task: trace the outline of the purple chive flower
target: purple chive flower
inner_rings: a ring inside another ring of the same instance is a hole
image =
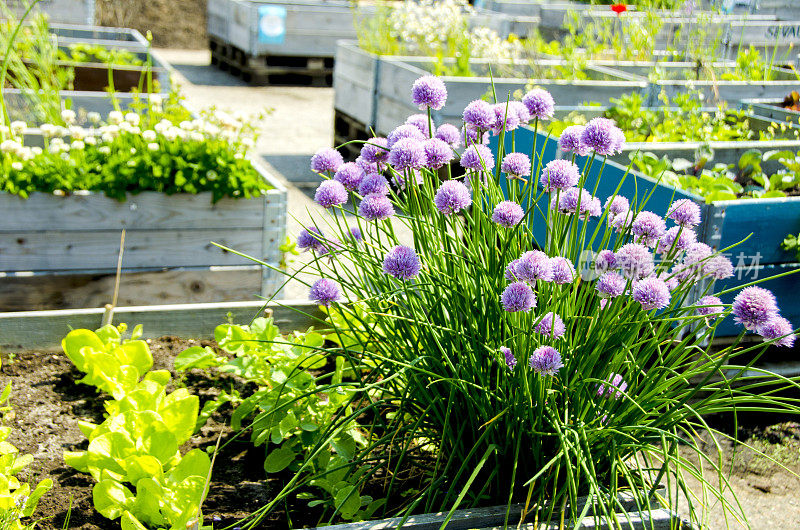
[[[383,272],[398,279],[407,280],[417,277],[421,269],[421,263],[419,258],[414,249],[406,246],[397,246],[388,252],[383,261]]]
[[[507,265],[504,274],[504,278],[509,281],[517,281],[520,279],[516,277],[514,270],[516,266],[520,259],[515,259]]]
[[[424,145],[424,149],[427,161],[427,167],[434,169],[438,169],[447,164],[454,158],[454,154],[452,148],[443,140],[436,138],[425,140]]]
[[[716,255],[704,262],[703,267],[704,274],[708,275],[717,280],[725,279],[733,276],[734,272],[734,268],[732,262],[726,257],[722,255]]]
[[[362,242],[363,240],[363,235],[359,227],[355,226],[354,226],[350,228],[350,234],[353,240],[357,243]]]
[[[644,310],[662,309],[668,306],[671,298],[669,287],[663,280],[655,277],[649,277],[638,281],[634,284],[632,292],[632,298],[637,302],[639,302]]]
[[[629,201],[625,196],[617,195],[612,197],[608,197],[605,204],[605,209],[607,209],[609,214],[609,218],[625,213],[629,211]]]
[[[408,124],[404,124],[399,126],[390,132],[387,137],[387,145],[389,149],[392,149],[397,142],[403,139],[411,138],[420,141],[424,141],[426,138],[419,128],[414,125]]]
[[[561,159],[557,159],[547,163],[540,176],[540,184],[544,190],[551,193],[557,190],[562,190],[576,186],[580,178],[579,167],[570,161]]]
[[[338,283],[332,280],[325,278],[320,278],[312,286],[309,293],[309,300],[313,301],[321,305],[328,307],[334,302],[339,300],[341,297],[341,289]]]
[[[529,176],[531,173],[531,162],[528,156],[523,153],[514,152],[506,155],[501,162],[501,171],[507,174],[511,178],[517,178]]]
[[[466,124],[464,127],[463,132],[464,145],[468,147],[468,146],[476,144],[480,144],[484,145],[488,144],[489,140],[489,135],[488,131],[479,134],[480,131],[470,124]]]
[[[666,271],[662,271],[656,275],[657,278],[665,282],[670,291],[677,289],[680,283],[677,277],[671,272]]]
[[[718,317],[724,312],[724,307],[720,298],[713,296],[705,296],[697,301],[695,305],[700,306],[708,306],[706,307],[698,307],[697,314],[705,317],[710,320]]]
[[[373,194],[382,195],[387,195],[389,190],[388,182],[384,176],[380,174],[367,174],[362,180],[357,191],[362,197]]]
[[[607,249],[603,249],[595,256],[594,263],[595,272],[607,272],[615,269],[617,265],[617,258],[614,252]]]
[[[773,343],[775,346],[784,347],[793,347],[796,338],[792,325],[787,319],[777,316],[758,327],[758,334],[762,336],[765,340],[771,340],[781,338]]]
[[[613,373],[611,373],[606,380],[606,382],[598,385],[597,392],[598,397],[602,397],[618,399],[623,396],[624,393],[628,386],[626,382],[624,382],[622,375]]]
[[[627,285],[627,280],[619,274],[614,272],[609,272],[602,275],[598,280],[595,286],[596,289],[602,298],[614,298],[623,294]]]
[[[778,316],[778,309],[775,297],[769,290],[756,286],[751,286],[743,289],[737,295],[734,299],[732,306],[732,310],[736,323],[743,325],[748,330],[754,331],[771,320]]]
[[[464,122],[480,130],[487,130],[491,129],[495,122],[495,114],[492,105],[482,100],[474,100],[467,105],[463,112],[463,118]]]
[[[535,327],[536,332],[549,337],[553,339],[557,339],[562,337],[566,331],[565,326],[561,318],[556,314],[552,312],[546,313]]]
[[[550,93],[543,89],[537,87],[530,91],[522,98],[522,102],[533,117],[545,120],[549,119],[553,116],[554,112],[555,103]]]
[[[646,211],[641,211],[635,218],[631,226],[632,233],[637,236],[636,240],[641,243],[649,247],[655,246],[659,240],[664,234],[666,230],[666,223],[661,217],[652,212]]]
[[[506,364],[509,369],[513,371],[517,363],[517,361],[512,352],[510,348],[504,347],[500,347],[499,350],[504,356]]]
[[[509,109],[509,113],[513,110],[516,114],[520,124],[525,125],[531,121],[532,117],[530,112],[523,102],[519,101],[511,101],[508,103]]]
[[[385,164],[382,162],[369,162],[364,159],[363,156],[358,156],[355,160],[355,164],[363,171],[365,175],[370,174],[378,173],[385,168]]]
[[[680,199],[672,203],[668,209],[666,217],[675,221],[678,225],[686,227],[694,227],[700,223],[701,217],[700,207],[696,203],[689,199]]]
[[[666,254],[671,251],[676,252],[687,250],[692,244],[696,243],[696,233],[690,228],[685,228],[679,226],[670,228],[666,231],[659,241],[657,247],[658,254]]]
[[[559,351],[550,346],[539,346],[531,355],[529,361],[529,365],[537,374],[544,375],[555,376],[560,368],[564,366]]]
[[[713,254],[713,250],[707,244],[698,242],[690,245],[686,252],[682,264],[677,267],[677,276],[681,281],[685,281],[691,278],[697,280],[704,275],[704,270],[705,263]]]
[[[412,102],[421,110],[428,108],[435,110],[439,110],[443,108],[447,99],[447,91],[444,82],[438,77],[430,75],[426,75],[416,80],[412,87]]]
[[[624,144],[624,135],[620,129],[610,119],[598,117],[593,119],[586,125],[582,135],[581,140],[586,147],[603,156],[610,156],[620,152]]]
[[[629,231],[634,219],[634,212],[629,210],[619,214],[608,218],[610,226],[614,228],[618,233],[624,233]]]
[[[451,124],[446,123],[439,126],[436,130],[435,137],[445,142],[453,148],[458,148],[461,144],[461,133],[458,128]]]
[[[311,159],[311,170],[318,173],[333,172],[337,171],[340,166],[344,163],[343,157],[339,152],[332,148],[325,148],[316,152]]]
[[[548,282],[553,281],[553,267],[550,259],[544,252],[537,250],[525,252],[520,258],[515,267],[514,272],[515,276],[525,281],[532,282],[538,279]]]
[[[377,163],[386,161],[389,155],[388,140],[382,137],[371,137],[362,147],[360,153],[364,160],[371,163]]]
[[[563,257],[555,257],[550,260],[552,268],[552,281],[557,284],[565,284],[573,282],[576,276],[576,271],[572,262]]]
[[[631,278],[643,278],[650,275],[654,268],[653,256],[645,246],[637,243],[630,243],[621,247],[616,254],[618,266],[626,277]]]
[[[506,287],[501,296],[501,302],[505,310],[509,312],[528,312],[536,306],[536,297],[531,288],[525,282],[515,282]]]
[[[558,146],[561,151],[569,153],[574,153],[580,156],[585,156],[589,154],[590,150],[584,143],[583,145],[582,137],[585,127],[580,125],[573,125],[565,128],[558,141]]]
[[[377,194],[367,194],[360,203],[358,211],[359,215],[368,221],[381,220],[387,219],[396,213],[391,202],[386,196]]]
[[[426,166],[427,161],[423,142],[417,139],[411,138],[401,138],[392,147],[389,156],[389,161],[396,171],[403,171],[407,169],[420,169]]]
[[[321,182],[316,191],[314,199],[319,205],[325,208],[329,208],[347,203],[348,197],[348,193],[344,186],[339,182],[334,180],[329,180]]]
[[[519,127],[520,123],[518,114],[505,104],[503,103],[499,103],[492,106],[495,116],[495,120],[492,129],[498,135],[505,127],[505,131],[512,131]]]
[[[319,229],[314,226],[310,226],[303,229],[297,237],[297,246],[301,248],[302,251],[313,250],[317,250],[324,241],[324,237]]]
[[[475,144],[468,147],[461,156],[460,164],[464,169],[481,170],[485,166],[489,171],[494,166],[495,162],[494,157],[490,149],[483,145]]]
[[[462,182],[455,180],[449,180],[442,183],[434,197],[434,202],[437,208],[442,214],[451,215],[469,207],[472,202],[470,191]]]
[[[589,192],[582,188],[567,188],[558,199],[558,211],[569,214],[574,214],[579,211],[579,215],[584,218],[591,216],[598,216],[601,212],[599,200],[591,196]],[[551,201],[551,205],[556,198],[554,195]]]
[[[430,138],[428,116],[424,114],[416,114],[408,117],[405,123],[417,127],[423,134],[425,138]]]
[[[349,163],[342,164],[336,172],[334,176],[334,180],[339,182],[348,190],[353,191],[357,190],[364,175],[363,169],[353,162],[347,162]]]

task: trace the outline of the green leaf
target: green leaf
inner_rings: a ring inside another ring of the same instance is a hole
[[[85,329],[80,329],[69,332],[62,342],[62,347],[65,353],[78,370],[85,373],[87,372],[87,366],[85,356],[86,351],[104,351],[104,344],[93,331]]]
[[[268,454],[264,463],[264,468],[267,473],[275,473],[281,471],[290,465],[295,460],[296,456],[295,452],[289,447],[282,445]]]
[[[159,409],[159,413],[167,426],[174,434],[178,444],[182,444],[191,437],[194,431],[199,411],[199,397],[192,395],[185,389],[179,389],[170,394]]]
[[[345,519],[351,519],[360,508],[361,506],[361,499],[355,487],[355,486],[346,484],[344,487],[338,488],[334,497],[335,507]]]
[[[175,370],[180,372],[195,368],[202,369],[219,366],[227,362],[224,357],[217,356],[213,349],[209,347],[204,348],[196,346],[187,349],[180,353],[175,359],[174,364]]]
[[[110,480],[103,480],[95,485],[92,491],[94,507],[100,514],[109,519],[115,519],[120,517],[132,504],[134,500],[134,496],[127,487],[118,482]]]
[[[344,433],[332,440],[331,444],[336,452],[342,457],[347,460],[351,460],[355,453],[356,447],[356,443],[352,436],[346,433]]]
[[[124,511],[120,522],[121,526],[121,530],[147,530],[147,528],[143,525],[129,512]]]
[[[197,476],[201,477],[205,480],[211,469],[211,461],[209,455],[204,451],[200,449],[194,449],[185,454],[176,466],[169,472],[169,480],[178,483],[182,482],[193,476]]]
[[[151,370],[145,375],[144,380],[147,381],[152,381],[156,383],[161,386],[166,386],[169,382],[171,378],[171,373],[167,370]]]
[[[146,373],[152,368],[153,362],[152,355],[146,342],[140,340],[126,341],[120,348],[115,351],[122,364],[130,365],[134,367],[138,370],[140,376]]]

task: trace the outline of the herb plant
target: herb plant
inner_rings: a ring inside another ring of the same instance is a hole
[[[87,375],[79,382],[91,385],[111,395],[113,399],[105,403],[107,417],[99,426],[82,420],[78,425],[89,442],[87,450],[64,453],[66,464],[80,471],[91,474],[96,483],[93,489],[93,501],[98,512],[110,519],[120,519],[123,529],[165,528],[180,530],[202,524],[201,506],[204,499],[212,463],[204,450],[194,449],[181,456],[179,449],[193,434],[198,415],[199,399],[182,388],[169,393],[165,389],[170,380],[169,372],[162,370],[152,371],[152,357],[146,342],[137,339],[141,334],[141,327],[135,328],[130,341],[122,338],[126,325],[116,327],[109,325],[94,331],[80,329],[71,331],[61,343],[64,351],[76,367]]]
[[[542,522],[566,520],[571,527],[587,516],[597,524],[614,516],[619,492],[629,492],[644,513],[661,504],[676,508],[680,494],[687,497],[691,521],[699,524],[706,499],[721,503],[728,517],[747,519],[735,501],[729,501],[724,468],[706,454],[696,432],[704,428],[717,438],[726,436],[705,423],[703,415],[741,410],[794,413],[800,410],[792,398],[779,398],[778,388],[798,388],[796,380],[748,370],[765,349],[760,343],[741,347],[738,340],[716,351],[706,348],[722,320],[731,319],[762,336],[768,344],[792,345],[794,327],[780,316],[773,294],[757,286],[716,292],[714,281],[734,274],[730,260],[692,238],[701,208],[690,201],[677,201],[664,212],[648,212],[646,197],[595,197],[585,186],[589,168],[579,168],[568,159],[541,165],[541,144],[528,153],[493,152],[484,144],[491,133],[499,135],[499,147],[518,125],[551,118],[555,103],[543,89],[529,92],[520,102],[492,104],[476,100],[465,109],[462,133],[431,128],[431,113],[444,107],[447,89],[441,80],[428,75],[414,83],[411,100],[429,113],[383,138],[368,139],[362,150],[362,173],[346,165],[334,149],[320,150],[310,164],[323,178],[314,199],[331,214],[317,217],[298,237],[298,246],[314,252],[312,260],[287,275],[307,281],[310,299],[328,307],[331,335],[342,338],[330,350],[343,357],[354,387],[353,415],[371,418],[367,447],[356,451],[351,462],[361,483],[383,476],[382,496],[395,500],[399,490],[407,493],[384,513],[445,512],[477,506],[524,504],[524,512]],[[588,164],[599,164],[622,148],[624,133],[601,118],[572,130],[570,150],[590,155]],[[261,517],[294,491],[289,486],[260,510]],[[454,179],[451,164],[457,155],[465,176]],[[703,492],[689,490],[687,474],[698,480]],[[578,498],[584,494],[594,499],[582,510]],[[661,481],[668,485],[665,496],[654,495]],[[410,488],[409,476],[422,477]]]

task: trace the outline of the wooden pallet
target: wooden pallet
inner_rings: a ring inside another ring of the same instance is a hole
[[[365,141],[374,136],[363,123],[337,109],[334,109],[334,144],[337,146],[356,140],[361,141]],[[353,143],[342,146],[339,150],[343,155],[345,159],[351,161],[359,156],[362,145],[361,143]]]
[[[210,37],[209,42],[211,53],[211,64],[240,78],[246,82],[259,85],[323,86],[330,87],[333,83],[333,72],[334,58],[328,57],[281,56],[276,55],[266,56],[251,56],[244,51],[220,40]]]

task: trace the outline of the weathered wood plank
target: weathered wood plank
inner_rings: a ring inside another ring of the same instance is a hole
[[[200,269],[186,269],[125,273],[121,274],[118,306],[133,306],[155,304],[217,302],[252,300],[262,293],[262,272],[259,266],[242,266]],[[0,277],[0,311],[19,311],[48,310],[102,307],[112,299],[116,274],[96,272],[83,272],[76,274],[40,274]]]
[[[27,199],[8,194],[0,194],[0,211],[4,212],[3,221],[0,225],[0,232],[63,231],[95,230],[146,229],[170,230],[179,229],[226,229],[261,228],[263,212],[267,198],[239,199],[225,198],[212,205],[210,192],[195,195],[185,194],[167,195],[156,192],[145,192],[129,196],[128,200],[121,202],[98,193],[83,193],[66,196],[56,196],[44,193],[34,193]]]
[[[212,338],[214,327],[227,321],[230,313],[235,323],[244,324],[261,314],[264,303],[257,301],[202,304],[180,304],[176,305],[119,307],[114,312],[114,323],[124,322],[130,325],[143,324],[144,338],[154,338],[166,335],[188,338]],[[21,351],[35,349],[59,349],[61,339],[73,328],[97,329],[100,325],[104,310],[98,308],[54,311],[35,311],[15,313],[0,313],[0,348],[9,351]],[[311,326],[320,327],[319,319],[323,317],[319,307],[307,301],[297,300],[287,300],[268,304],[281,331],[304,330]]]
[[[126,269],[240,265],[253,264],[248,260],[212,245],[212,241],[259,258],[262,252],[263,234],[261,229],[202,229],[196,230],[156,231],[152,230],[131,230],[126,233],[123,265]],[[115,269],[118,257],[120,233],[115,231],[96,230],[92,231],[61,233],[57,232],[7,233],[0,234],[0,267],[6,271],[56,271],[88,269]]]

